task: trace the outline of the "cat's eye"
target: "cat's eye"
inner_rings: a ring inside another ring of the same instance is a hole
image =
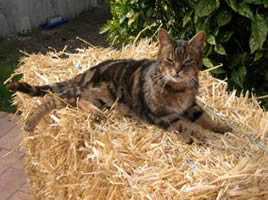
[[[175,63],[175,61],[173,59],[169,58],[165,58],[165,60],[168,64],[172,64],[171,65]]]
[[[184,65],[189,66],[187,65],[191,65],[195,63],[195,60],[191,59],[187,60],[186,60],[184,64]]]

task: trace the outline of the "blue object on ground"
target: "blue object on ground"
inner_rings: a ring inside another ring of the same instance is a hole
[[[66,23],[69,21],[63,17],[59,15],[56,16],[49,17],[48,16],[47,21],[46,23],[40,25],[40,26],[42,29],[46,29],[47,30]]]

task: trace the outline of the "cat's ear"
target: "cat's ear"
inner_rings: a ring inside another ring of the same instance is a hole
[[[161,46],[165,46],[172,43],[172,39],[170,37],[168,33],[165,29],[160,29],[158,33],[158,41]]]
[[[198,50],[203,50],[205,39],[206,35],[205,37],[205,33],[204,31],[200,31],[202,32],[198,32],[191,40],[189,40],[188,44],[194,47],[200,49]]]

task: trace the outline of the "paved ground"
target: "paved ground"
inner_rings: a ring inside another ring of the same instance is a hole
[[[0,200],[31,200],[30,188],[26,180],[26,176],[24,170],[23,159],[24,155],[23,151],[19,148],[19,144],[21,139],[20,134],[20,129],[18,125],[11,119],[12,115],[8,113],[0,112]]]

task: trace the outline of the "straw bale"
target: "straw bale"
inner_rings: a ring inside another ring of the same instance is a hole
[[[114,109],[103,111],[108,119],[99,123],[91,120],[90,113],[86,113],[74,107],[67,106],[62,109],[54,111],[45,117],[34,132],[22,132],[23,136],[22,146],[25,151],[25,166],[33,193],[34,199],[110,199],[196,199],[268,199],[268,113],[261,109],[255,97],[250,97],[249,92],[244,96],[236,97],[235,91],[228,93],[226,82],[213,78],[208,71],[203,71],[200,76],[201,85],[198,100],[215,120],[224,120],[230,122],[234,128],[234,132],[223,135],[216,134],[200,129],[200,131],[206,132],[206,142],[202,145],[195,143],[191,145],[184,144],[179,135],[172,132],[168,132],[151,125],[142,124],[124,116]],[[23,73],[23,81],[38,85],[51,83],[68,79],[107,59],[116,58],[151,58],[157,53],[157,45],[144,40],[136,44],[124,46],[120,51],[112,48],[100,48],[92,47],[85,49],[78,49],[77,53],[72,54],[64,52],[50,52],[46,55],[40,54],[33,54],[25,56],[15,74]],[[29,112],[42,102],[43,98],[32,98],[17,92],[14,102],[22,113],[17,120],[23,125]]]

